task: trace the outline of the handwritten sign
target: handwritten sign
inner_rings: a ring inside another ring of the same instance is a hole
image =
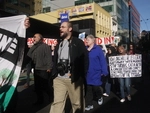
[[[109,64],[110,74],[111,78],[121,78],[136,77],[141,77],[142,75],[142,61],[141,63],[142,56],[139,54],[135,54],[137,55],[129,55],[115,56],[109,57]]]

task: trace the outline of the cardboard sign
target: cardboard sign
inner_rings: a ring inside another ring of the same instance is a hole
[[[111,78],[122,78],[137,77],[141,77],[142,75],[142,58],[141,54],[137,54],[135,55],[125,55],[117,56],[109,57],[109,64],[110,74]]]

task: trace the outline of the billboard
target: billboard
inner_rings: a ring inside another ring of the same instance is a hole
[[[68,13],[70,17],[71,16],[82,15],[82,14],[93,13],[94,11],[94,9],[93,4],[87,4],[83,5],[75,6],[72,7],[61,9],[58,10],[58,15],[65,13]]]

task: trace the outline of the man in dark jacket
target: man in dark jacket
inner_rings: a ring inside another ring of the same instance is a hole
[[[47,91],[45,92],[49,95],[47,96],[52,96],[50,90],[48,83],[49,82],[48,80],[49,76],[48,78],[50,72],[52,68],[52,61],[51,50],[49,46],[47,44],[43,43],[43,36],[41,34],[37,33],[36,33],[33,38],[34,38],[34,44],[29,50],[28,54],[27,54],[32,60],[34,67],[34,79],[35,91],[37,95],[37,103],[36,101],[35,105],[42,104],[44,100],[43,93],[43,91]]]
[[[63,113],[67,96],[69,95],[72,106],[73,113],[83,113],[84,107],[84,89],[83,91],[84,84],[84,80],[88,67],[88,53],[84,44],[83,41],[77,38],[72,36],[72,24],[69,22],[63,22],[60,27],[60,36],[63,40],[56,46],[54,56],[54,60],[53,75],[56,75],[56,77],[53,81],[54,95],[54,101],[51,107],[50,113]]]

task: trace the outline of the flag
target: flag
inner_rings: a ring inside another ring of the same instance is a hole
[[[25,38],[26,30],[24,25],[24,21],[26,17],[25,15],[18,15],[20,16],[15,16],[3,18],[0,18],[0,113],[2,113],[6,110],[9,103],[11,99],[16,88],[17,84],[20,74],[22,64],[24,53],[24,49],[26,41]]]

